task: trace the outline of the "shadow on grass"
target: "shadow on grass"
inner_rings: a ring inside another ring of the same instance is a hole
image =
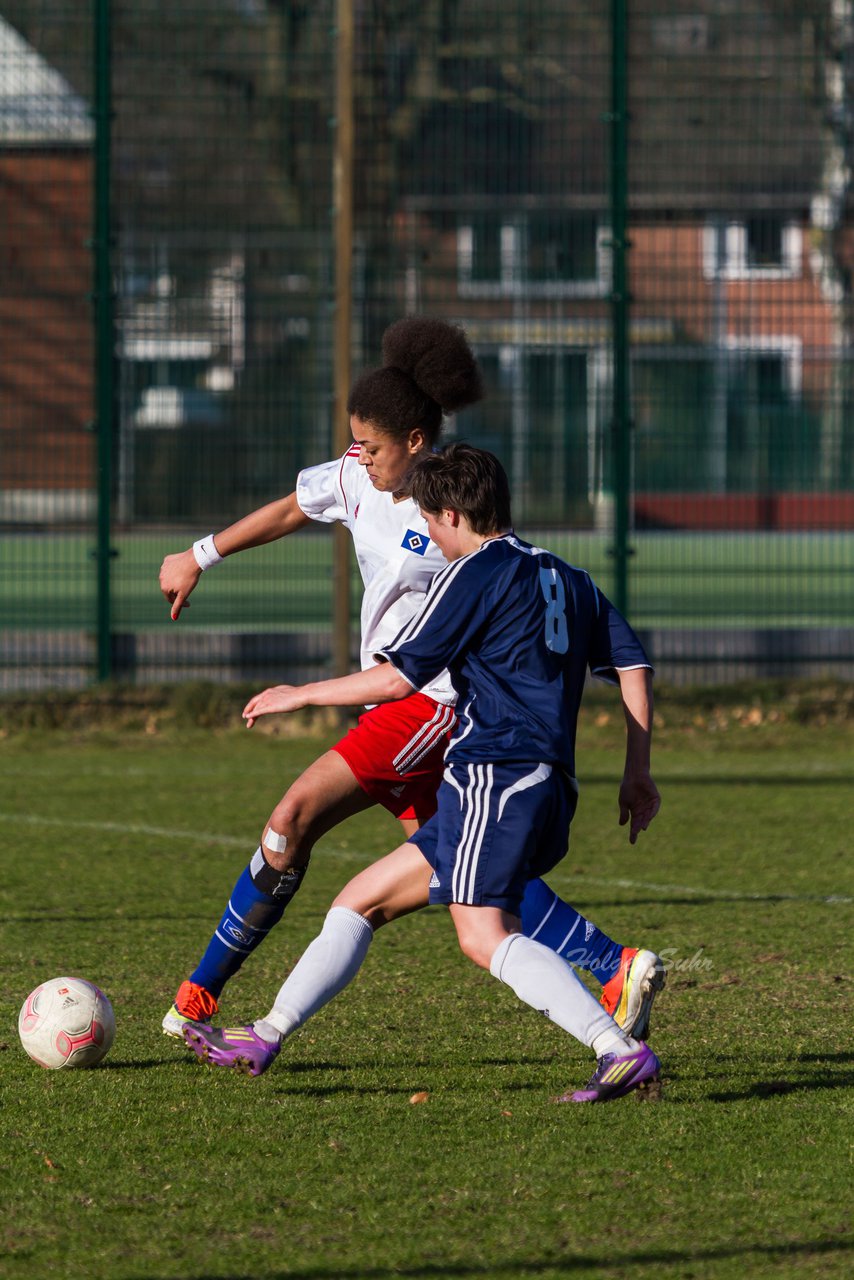
[[[665,892],[639,898],[633,891],[635,885],[628,881],[624,885],[615,879],[614,886],[627,896],[616,898],[611,894],[600,898],[591,898],[589,880],[585,873],[576,874],[564,889],[565,896],[571,894],[574,906],[588,910],[617,906],[700,907],[725,903],[778,904],[809,904],[846,905],[852,901],[851,895],[744,892],[721,890],[710,891],[699,889],[679,894]],[[50,927],[60,924],[104,924],[104,915],[56,914],[45,911],[35,916],[10,913],[5,916],[6,924]],[[213,913],[202,915],[189,915],[183,912],[154,914],[141,911],[139,915],[127,912],[116,922],[122,926],[138,925],[146,927],[153,923],[186,924],[196,921],[210,923]],[[646,889],[649,885],[637,884],[637,889]]]
[[[764,1054],[765,1063],[779,1065],[781,1069],[791,1068],[793,1064],[808,1063],[843,1063],[854,1062],[854,1052],[847,1050],[835,1052],[786,1053],[785,1051]],[[720,1075],[730,1070],[728,1064],[744,1065],[744,1055],[738,1052],[715,1052],[711,1058],[711,1063],[717,1070]]]
[[[173,1055],[160,1058],[151,1058],[135,1060],[121,1060],[109,1059],[98,1064],[96,1069],[100,1071],[117,1070],[146,1070],[174,1064],[177,1060],[180,1064],[181,1059]]]
[[[189,1052],[182,1055],[180,1051],[158,1058],[152,1057],[136,1060],[111,1058],[96,1065],[98,1071],[148,1070],[168,1066],[207,1072],[213,1069],[201,1063]],[[327,1072],[346,1073],[379,1071],[388,1065],[377,1060],[342,1061],[319,1060],[304,1062],[282,1063],[275,1073],[280,1076],[286,1071],[289,1077]],[[292,1095],[317,1096],[346,1093],[412,1093],[413,1086],[399,1087],[377,1083],[373,1086],[339,1084],[331,1087],[315,1087],[307,1084],[288,1087],[284,1091]],[[519,1057],[512,1059],[479,1059],[474,1065],[500,1068],[553,1066],[553,1058],[538,1058]],[[409,1063],[407,1069],[410,1073],[443,1071],[447,1069],[445,1064],[437,1061],[423,1060]],[[538,1087],[538,1082],[511,1082],[502,1084],[502,1090],[525,1090]]]
[[[757,1081],[742,1090],[707,1094],[709,1101],[721,1103],[749,1100],[759,1100],[794,1093],[821,1091],[854,1087],[854,1073],[848,1072],[816,1079],[791,1080],[783,1078]]]
[[[827,1054],[809,1053],[799,1054],[796,1060],[799,1062],[850,1062],[854,1063],[854,1051],[846,1051],[848,1052],[828,1053]]]
[[[833,1065],[854,1062],[854,1053],[847,1051],[822,1054],[810,1053],[793,1056],[783,1054],[767,1059],[770,1070],[778,1069],[781,1074],[756,1081],[737,1089],[710,1092],[705,1095],[705,1100],[718,1103],[728,1103],[751,1100],[761,1100],[790,1094],[848,1088],[854,1088],[854,1071],[833,1070]],[[696,1080],[698,1074],[703,1075],[707,1085],[715,1082],[715,1077],[726,1079],[741,1071],[744,1060],[737,1055],[718,1055],[713,1062],[690,1074]],[[803,1075],[797,1079],[791,1075],[793,1069],[797,1071],[801,1063],[808,1067],[812,1063],[826,1064],[827,1070],[820,1076]],[[669,1069],[664,1076],[666,1085],[687,1078],[678,1069]]]
[[[105,917],[103,913],[97,913],[90,916],[80,913],[66,914],[44,911],[35,916],[9,913],[3,918],[7,923],[26,925],[83,924],[83,923],[104,925]],[[181,922],[191,923],[195,921],[210,924],[214,912],[193,914],[180,911],[172,913],[141,913],[137,915],[128,912],[110,921],[119,925],[150,922],[170,923]]]
[[[703,907],[734,903],[800,905],[798,904],[835,905],[837,900],[835,895],[800,895],[748,893],[721,891],[711,894],[699,890],[683,897],[662,894],[651,897],[638,897],[633,894],[631,885],[618,886],[626,896],[618,899],[612,896],[595,899],[588,896],[580,877],[578,883],[572,882],[562,890],[565,897],[569,897],[577,910],[592,911],[600,908],[649,906],[658,907]],[[847,904],[852,899],[848,896],[837,899],[842,905]]]
[[[438,1086],[429,1087],[413,1073],[411,1082],[404,1086],[377,1081],[371,1084],[360,1083],[356,1084],[343,1083],[326,1085],[287,1085],[274,1091],[291,1098],[295,1097],[317,1099],[350,1095],[362,1098],[377,1096],[386,1097],[397,1095],[409,1097],[416,1091],[423,1089],[429,1093],[445,1092]],[[542,1081],[501,1083],[501,1094],[532,1092],[543,1092]],[[468,1093],[480,1093],[482,1086],[479,1081],[469,1086],[456,1081],[448,1093],[458,1096]]]
[[[313,1060],[294,1062],[281,1061],[281,1066],[294,1074],[333,1070],[344,1072],[359,1071],[376,1071],[388,1069],[388,1059],[362,1057],[348,1062],[320,1061]],[[469,1066],[506,1068],[515,1067],[529,1068],[542,1067],[549,1068],[555,1065],[555,1056],[536,1057],[522,1054],[514,1057],[486,1058],[470,1058]],[[448,1070],[446,1061],[436,1058],[408,1059],[406,1067],[410,1072]]]
[[[610,1274],[625,1268],[626,1272],[640,1265],[678,1266],[754,1257],[775,1260],[851,1252],[854,1242],[849,1237],[836,1240],[794,1241],[763,1244],[729,1245],[697,1250],[653,1250],[619,1254],[577,1254],[569,1257],[487,1264],[430,1262],[409,1267],[403,1266],[321,1266],[283,1271],[264,1270],[265,1280],[390,1280],[394,1277],[408,1277],[412,1280],[430,1280],[434,1278],[498,1277],[535,1277],[542,1274],[589,1274],[594,1270],[604,1269]],[[222,1271],[215,1267],[199,1273],[186,1275],[184,1280],[257,1280],[258,1273]],[[167,1277],[150,1276],[147,1280],[167,1280]]]
[[[661,769],[655,769],[656,781],[665,783],[668,788],[674,786],[758,786],[781,787],[786,789],[844,785],[850,786],[852,779],[851,773],[844,772],[815,775],[798,775],[786,773],[754,775],[746,774],[699,774],[693,775],[681,774],[671,775]],[[614,785],[614,775],[585,775],[579,778],[581,785]]]

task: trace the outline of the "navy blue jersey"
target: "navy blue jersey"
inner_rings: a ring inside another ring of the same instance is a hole
[[[458,721],[446,756],[449,761],[525,761],[559,763],[573,774],[577,718],[587,670],[613,680],[617,670],[650,666],[648,659],[632,628],[594,584],[588,573],[564,563],[559,557],[528,544],[511,533],[484,542],[478,550],[451,563],[434,577],[421,610],[400,632],[393,643],[376,655],[387,659],[415,689],[420,689],[446,666],[458,695]]]

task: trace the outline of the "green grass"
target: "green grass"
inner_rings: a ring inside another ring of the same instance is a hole
[[[655,1016],[653,1041],[665,1065],[661,1100],[628,1098],[602,1108],[556,1107],[549,1098],[590,1074],[590,1055],[459,956],[445,912],[430,910],[380,932],[357,982],[290,1042],[273,1071],[256,1081],[203,1069],[159,1033],[159,1020],[203,944],[274,800],[325,742],[224,730],[94,728],[15,732],[0,735],[0,863],[2,867],[0,1273],[4,1280],[58,1276],[136,1280],[476,1278],[631,1277],[635,1280],[847,1276],[851,1273],[850,1147],[854,1053],[851,1041],[851,726],[752,721],[741,707],[673,714],[663,699],[656,770],[665,801],[660,816],[633,852],[615,819],[620,715],[597,700],[583,721],[580,746],[582,797],[570,852],[552,882],[615,936],[667,949],[675,963]],[[398,841],[395,823],[378,811],[361,816],[328,836],[287,919],[229,988],[226,1014],[242,1021],[266,1010],[283,976],[316,930],[336,889],[354,870]],[[98,980],[114,1001],[119,1033],[106,1063],[90,1072],[46,1073],[27,1060],[16,1039],[17,1008],[38,981],[65,971]]]
[[[850,626],[854,557],[854,535],[841,533],[788,534],[695,534],[636,533],[629,569],[632,622],[638,626]],[[332,540],[323,533],[308,532],[273,546],[242,553],[239,566],[229,564],[208,575],[180,626],[221,629],[294,631],[329,626]],[[95,628],[95,588],[94,539],[79,535],[4,534],[0,539],[0,616],[3,628],[46,629]],[[185,529],[168,534],[116,535],[113,574],[114,630],[136,632],[172,626],[156,581],[163,555],[187,545],[189,535]],[[612,589],[613,564],[605,534],[550,531],[525,534],[590,571],[606,592]],[[362,597],[354,573],[354,600]]]

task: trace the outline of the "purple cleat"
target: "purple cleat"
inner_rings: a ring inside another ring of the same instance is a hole
[[[188,1023],[183,1027],[183,1039],[199,1060],[213,1066],[229,1068],[243,1074],[258,1076],[267,1070],[279,1054],[281,1044],[267,1041],[258,1036],[252,1026],[217,1028],[207,1025]]]
[[[635,1089],[658,1080],[661,1066],[660,1061],[648,1046],[642,1043],[638,1050],[624,1055],[606,1054],[599,1058],[596,1070],[584,1089],[562,1095],[557,1102],[605,1102],[621,1097]]]

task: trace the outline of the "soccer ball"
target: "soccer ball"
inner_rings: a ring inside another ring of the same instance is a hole
[[[90,982],[75,977],[57,977],[42,984],[30,993],[20,1011],[18,1025],[20,1040],[27,1054],[41,1066],[50,1069],[90,1067],[101,1061],[112,1045],[115,1034],[115,1020],[112,1007],[106,995]]]

